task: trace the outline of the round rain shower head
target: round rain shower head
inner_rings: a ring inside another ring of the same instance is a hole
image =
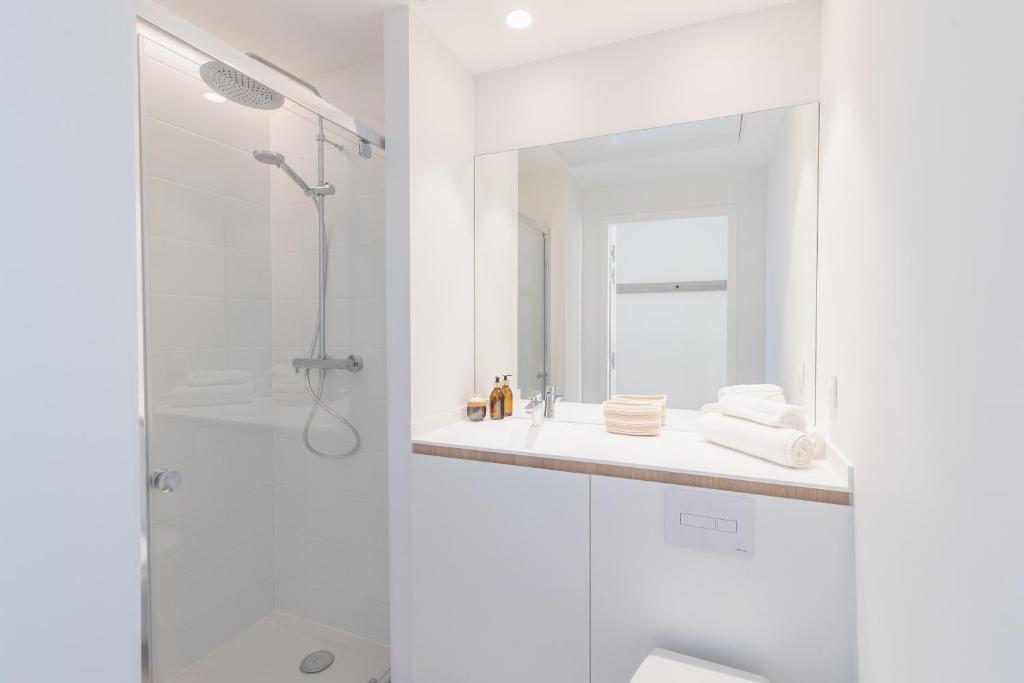
[[[253,152],[254,158],[261,163],[268,164],[280,167],[284,162],[285,158],[282,154],[270,150],[258,149]]]
[[[281,94],[239,71],[219,61],[210,61],[200,66],[200,74],[204,82],[217,92],[233,102],[256,109],[269,110],[280,108],[284,102],[284,98]]]

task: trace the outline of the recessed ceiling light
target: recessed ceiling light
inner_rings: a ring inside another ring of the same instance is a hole
[[[203,97],[209,101],[217,103],[223,103],[227,101],[225,97],[217,93],[213,92],[207,92],[203,94]]]
[[[506,17],[506,22],[508,26],[514,29],[526,29],[532,22],[532,17],[530,13],[524,10],[513,10]]]

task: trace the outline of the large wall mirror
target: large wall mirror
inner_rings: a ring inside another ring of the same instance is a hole
[[[720,387],[731,384],[772,383],[784,387],[788,401],[814,411],[817,228],[818,104],[809,104],[479,156],[476,163],[476,384],[483,392],[496,375],[512,374],[517,397],[526,399],[554,384],[566,403],[597,404],[616,394],[668,394],[670,408],[693,411],[714,400]]]

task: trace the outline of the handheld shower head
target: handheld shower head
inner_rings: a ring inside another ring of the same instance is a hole
[[[280,167],[281,165],[285,163],[285,159],[283,155],[272,150],[258,149],[253,152],[254,158],[261,163],[268,164]]]
[[[279,168],[283,171],[301,188],[304,193],[309,194],[311,190],[310,186],[286,163],[284,155],[271,150],[259,149],[253,152],[253,157],[258,161],[262,163],[275,166]]]

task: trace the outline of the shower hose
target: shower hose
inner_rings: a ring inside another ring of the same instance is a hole
[[[303,441],[306,448],[313,454],[322,458],[339,460],[352,456],[361,448],[361,438],[359,433],[350,421],[326,403],[322,398],[326,382],[327,369],[318,369],[319,381],[314,389],[312,377],[313,368],[305,368],[305,385],[313,403],[307,416],[303,431]],[[313,446],[310,440],[310,432],[312,424],[318,410],[322,410],[329,415],[347,427],[354,437],[354,443],[352,447],[340,453],[334,453],[323,451]],[[310,346],[309,357],[314,359],[321,334],[324,334],[324,322],[318,314]],[[323,209],[320,202],[315,202],[321,222]],[[327,240],[325,235],[324,253],[329,255]],[[326,272],[327,257],[323,261],[323,266]],[[325,296],[326,286],[320,293],[320,296]],[[326,284],[327,273],[325,272],[323,278]]]

